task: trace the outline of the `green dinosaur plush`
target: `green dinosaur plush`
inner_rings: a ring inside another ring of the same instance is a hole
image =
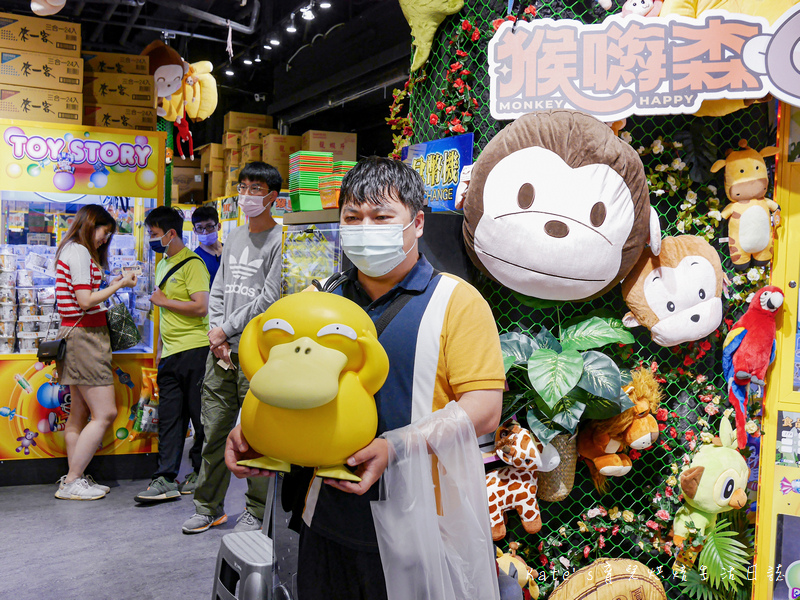
[[[445,18],[460,11],[464,4],[464,0],[400,0],[400,5],[405,17],[411,28],[411,33],[414,39],[412,45],[416,48],[411,68],[412,72],[422,67],[428,59],[436,31]]]
[[[719,513],[743,507],[747,503],[746,487],[750,471],[744,458],[737,449],[737,440],[735,432],[727,419],[723,419],[720,426],[720,437],[714,439],[714,443],[703,445],[690,464],[680,475],[680,482],[685,504],[676,513],[673,525],[674,543],[678,546],[683,546],[684,539],[689,535],[688,527],[695,527],[701,535],[713,527]]]

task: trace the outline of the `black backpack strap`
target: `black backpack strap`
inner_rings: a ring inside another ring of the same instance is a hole
[[[157,286],[163,290],[164,285],[170,277],[178,271],[181,267],[187,263],[192,260],[203,260],[196,256],[190,256],[172,267]]]

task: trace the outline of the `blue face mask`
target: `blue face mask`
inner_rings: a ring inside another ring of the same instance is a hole
[[[150,240],[149,243],[152,250],[157,253],[164,253],[167,249],[172,240],[169,241],[165,247],[162,242],[164,236],[165,238],[167,234],[166,234],[160,238]]]

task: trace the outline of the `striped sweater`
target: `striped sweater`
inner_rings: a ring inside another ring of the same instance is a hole
[[[94,292],[99,290],[102,280],[102,272],[100,268],[93,260],[87,248],[79,243],[71,242],[63,247],[57,260],[56,296],[58,311],[62,319],[62,325],[67,326],[73,325],[80,319],[84,312],[79,306],[75,292],[82,289]],[[86,316],[80,321],[79,326],[86,327],[98,327],[106,324],[105,308],[102,304],[86,310]]]

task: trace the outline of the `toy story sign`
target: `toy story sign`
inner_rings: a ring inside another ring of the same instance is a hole
[[[2,189],[18,191],[47,192],[63,192],[151,198],[158,198],[164,143],[163,134],[120,133],[93,127],[77,128],[33,125],[28,123],[0,120],[0,156]]]
[[[53,458],[66,456],[64,428],[71,406],[70,387],[53,382],[54,365],[44,365],[35,359],[20,358],[0,361],[0,387],[8,391],[0,401],[0,460],[35,458]],[[113,454],[126,454],[155,451],[157,444],[156,436],[137,433],[135,426],[137,410],[142,394],[144,380],[143,371],[152,366],[152,359],[115,356],[112,365],[118,414],[113,424],[106,433],[97,452],[102,455]]]
[[[703,101],[717,99],[759,99],[770,93],[780,100],[800,106],[800,56],[795,45],[800,36],[800,9],[799,5],[789,10],[772,25],[764,18],[720,11],[708,11],[696,19],[674,15],[667,17],[647,18],[636,15],[609,17],[599,24],[585,25],[578,21],[543,19],[530,22],[505,22],[498,28],[488,46],[491,116],[499,120],[509,120],[534,111],[565,108],[585,112],[607,122],[633,115],[696,113]]]
[[[420,174],[425,184],[425,200],[432,211],[454,211],[456,204],[456,192],[464,167],[472,165],[474,138],[472,133],[460,135],[404,147],[402,151],[402,160]]]

